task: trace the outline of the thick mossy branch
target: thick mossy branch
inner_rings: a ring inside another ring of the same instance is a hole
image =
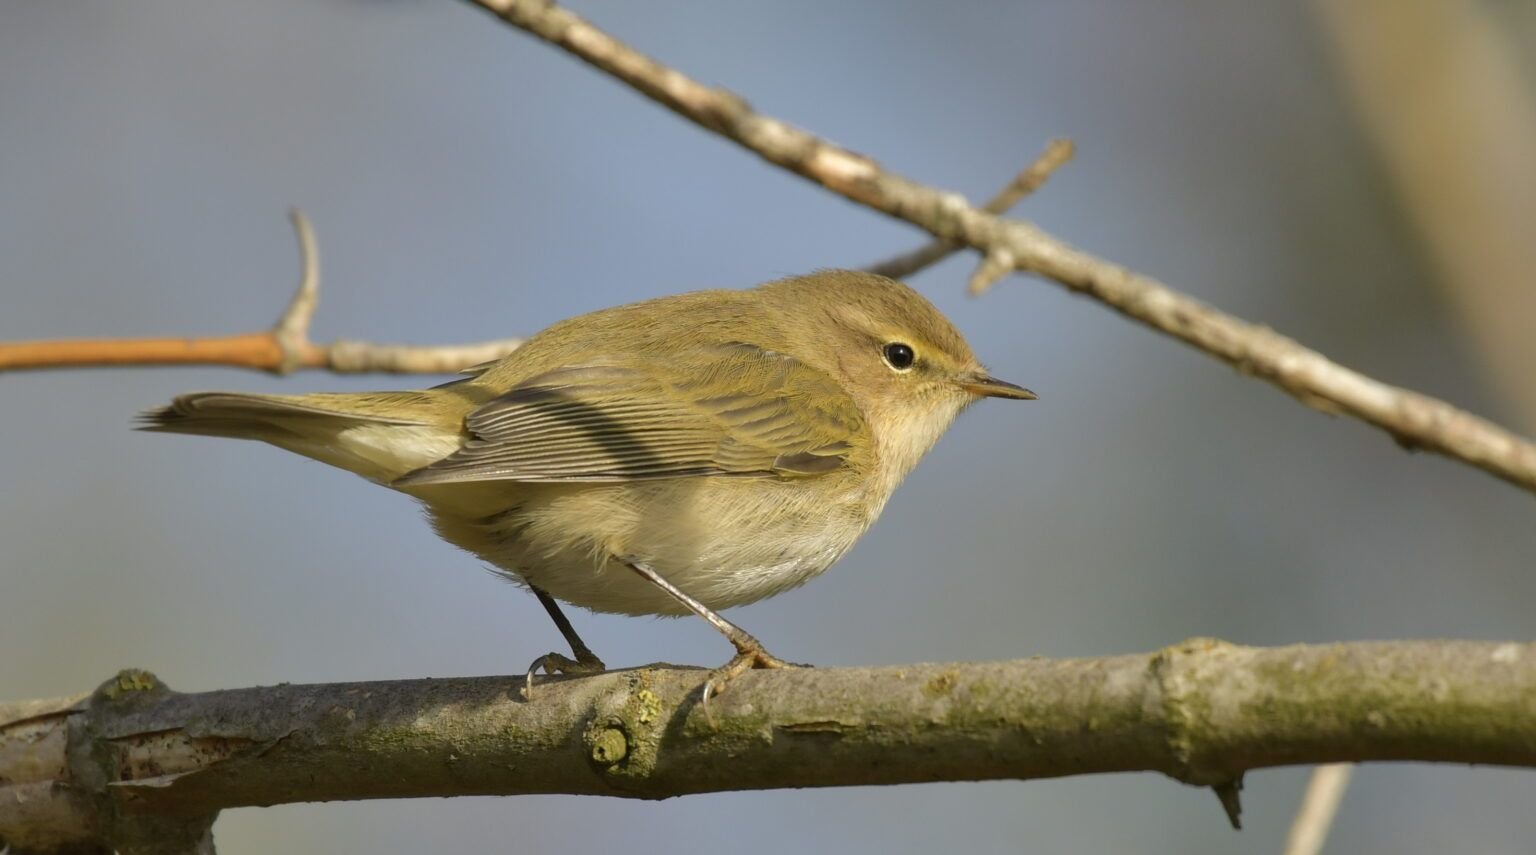
[[[0,705],[0,839],[18,842],[97,834],[107,809],[116,828],[137,817],[190,817],[202,822],[222,808],[308,801],[462,795],[561,793],[656,798],[711,791],[1047,777],[1150,769],[1196,785],[1222,785],[1257,767],[1344,761],[1405,760],[1536,766],[1536,645],[1474,642],[1381,642],[1260,649],[1198,639],[1152,654],[1089,659],[751,672],[710,703],[714,727],[696,702],[704,671],[666,666],[539,682],[532,701],[522,700],[520,676],[320,685],[290,685],[188,694],[171,692],[145,672],[126,672],[83,701]]]

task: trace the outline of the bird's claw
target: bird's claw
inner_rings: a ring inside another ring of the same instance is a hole
[[[814,667],[810,665],[789,662],[774,656],[760,646],[739,651],[729,662],[712,672],[703,685],[700,703],[712,727],[714,723],[709,706],[710,698],[718,696],[724,692],[728,684],[747,671],[757,669],[789,669]]]
[[[606,671],[606,665],[594,655],[578,656],[576,660],[553,651],[535,659],[526,672],[523,693],[524,700],[532,700],[535,675],[542,669],[545,674],[588,675],[599,674]]]

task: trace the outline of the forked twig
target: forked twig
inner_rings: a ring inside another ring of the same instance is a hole
[[[312,228],[303,213],[296,209],[289,212],[300,246],[302,270],[299,287],[272,330],[223,336],[56,340],[0,342],[0,371],[76,367],[187,365],[216,365],[254,369],[282,375],[309,368],[344,373],[449,374],[505,356],[521,344],[522,339],[505,339],[471,344],[430,346],[380,344],[342,339],[323,345],[313,343],[307,335],[318,303],[320,277],[317,247]]]

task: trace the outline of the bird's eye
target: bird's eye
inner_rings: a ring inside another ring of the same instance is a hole
[[[898,371],[905,371],[911,368],[915,360],[915,352],[910,345],[900,342],[891,342],[884,346],[882,352],[885,360],[890,367]]]

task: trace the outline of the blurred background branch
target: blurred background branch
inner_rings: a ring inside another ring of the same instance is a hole
[[[1313,0],[1335,65],[1382,167],[1451,304],[1456,307],[1487,372],[1526,432],[1536,427],[1536,251],[1536,92],[1519,66],[1514,32],[1499,21],[1493,4],[1463,0]]]
[[[1283,855],[1317,855],[1321,852],[1355,767],[1347,763],[1333,763],[1316,767],[1312,772],[1300,806],[1289,831]]]

